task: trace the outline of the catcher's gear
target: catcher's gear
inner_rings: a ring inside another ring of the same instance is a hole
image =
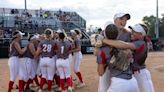
[[[96,46],[99,45],[97,46],[101,45],[100,48],[102,45],[102,41],[104,38],[105,37],[99,34],[92,34],[90,38],[91,44],[92,46]]]
[[[129,49],[124,50],[120,49],[113,48],[110,53],[111,53],[112,56],[110,62],[109,62],[111,67],[119,70],[123,71],[127,70],[131,62],[132,63],[133,62],[132,51]]]

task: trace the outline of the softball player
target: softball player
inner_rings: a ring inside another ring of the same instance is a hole
[[[70,63],[68,58],[70,53],[71,47],[71,45],[69,41],[64,40],[65,36],[63,32],[61,33],[59,33],[59,40],[57,44],[57,59],[56,63],[57,69],[59,73],[60,77],[60,86],[62,90],[62,92],[65,92],[64,83],[65,79],[66,79],[68,86],[68,91],[72,92],[72,84],[71,80],[72,81],[70,77],[71,77]]]
[[[39,66],[39,58],[37,57],[38,58],[34,58],[34,62],[32,62],[32,68],[33,72],[32,70],[32,76],[35,76],[33,80],[33,83],[34,81],[36,85],[39,86],[40,86],[37,75],[37,71]],[[34,45],[34,46],[36,50],[40,42],[39,35],[40,34],[36,34],[35,36],[36,38],[36,42],[35,40]]]
[[[36,35],[31,35],[28,40],[29,42],[27,46],[27,49],[23,55],[23,59],[24,60],[20,61],[19,74],[19,92],[22,92],[26,81],[26,84],[27,82],[26,87],[25,89],[28,90],[32,90],[29,88],[29,84],[33,82],[32,81],[35,77],[35,68],[34,70],[35,66],[34,67],[33,62],[36,62],[34,58],[35,53],[36,49],[35,43],[36,44],[38,42],[37,38],[38,40],[38,36]]]
[[[135,43],[134,43],[137,48],[134,52],[134,61],[135,59],[133,67],[134,69],[134,77],[136,78],[139,88],[140,92],[154,92],[154,89],[153,84],[151,79],[151,75],[149,71],[146,67],[145,60],[146,62],[147,54],[149,49],[147,45],[148,45],[146,35],[144,39],[145,40],[139,41],[135,41]],[[143,27],[143,31],[144,29],[147,34],[148,29],[145,25],[141,24],[138,24],[142,26],[140,27]],[[133,30],[137,30],[135,26],[130,28]],[[134,39],[137,37],[133,36],[131,37]]]
[[[39,92],[42,92],[43,86],[46,82],[46,77],[48,81],[48,83],[47,81],[48,87],[48,92],[52,91],[51,90],[52,82],[54,74],[54,62],[55,64],[53,56],[54,54],[55,48],[55,44],[53,40],[51,40],[52,36],[53,33],[51,29],[46,29],[44,33],[45,33],[45,40],[44,40],[41,42],[40,43],[37,49],[36,55],[38,56],[40,53],[40,66],[42,77],[40,83],[40,88]]]
[[[80,84],[76,86],[79,87],[77,88],[84,87],[85,86],[85,82],[84,84],[80,70],[80,66],[82,57],[81,49],[81,45],[80,36],[78,36],[80,32],[78,31],[80,30],[71,30],[71,36],[74,41],[74,48],[70,51],[73,52],[73,59],[74,67],[74,71],[79,79],[80,80]]]
[[[55,73],[54,78],[57,85],[60,91],[60,75],[58,70],[57,67],[56,63],[57,59],[57,54],[58,53],[54,52],[55,56],[54,54],[55,66]],[[56,30],[58,31],[54,32],[54,39],[53,39],[56,44],[57,44],[57,43],[59,40],[59,33],[63,31],[59,30]],[[57,47],[56,46],[56,48],[57,48]]]
[[[111,49],[109,46],[104,46],[100,48],[99,48],[97,56],[97,62],[98,66],[97,69],[100,77],[99,78],[99,83],[98,92],[107,92],[108,87],[109,89],[110,83],[110,73],[108,65],[108,61],[110,61],[111,57],[110,53]],[[104,33],[105,38],[110,39],[116,39],[118,34],[118,32],[117,28],[114,24],[110,24],[108,25],[107,25],[103,33]]]
[[[41,71],[40,66],[40,62],[38,62],[37,74],[41,79]],[[43,34],[39,35],[38,47],[39,45],[39,43],[44,40],[45,40],[45,38],[44,34]],[[37,57],[38,61],[40,61],[40,56]]]
[[[10,80],[8,86],[8,92],[11,92],[14,82],[15,81],[17,76],[19,72],[19,56],[23,54],[25,52],[26,48],[21,49],[21,47],[19,43],[21,39],[22,35],[25,35],[19,31],[15,31],[12,35],[12,37],[13,35],[12,40],[10,44],[9,53],[9,58],[8,62],[10,73]]]

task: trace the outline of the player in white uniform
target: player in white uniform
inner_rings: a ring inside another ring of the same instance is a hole
[[[41,77],[41,71],[40,67],[40,63],[39,61],[38,63],[37,74],[39,77],[40,79]],[[42,35],[39,35],[39,39],[38,44],[39,46],[39,43],[43,40],[45,40],[45,38],[44,34],[40,34]],[[40,61],[40,57],[37,57],[39,60]]]
[[[64,41],[65,36],[63,32],[62,32],[60,33],[59,34],[59,41],[57,43],[57,52],[56,50],[57,55],[57,59],[56,63],[57,69],[59,73],[60,77],[60,86],[62,90],[62,92],[65,92],[64,82],[65,80],[66,79],[68,87],[68,91],[71,92],[72,92],[72,86],[71,82],[72,84],[71,80],[72,82],[71,77],[71,72],[69,58],[68,59],[71,49],[71,45],[69,41],[65,40]]]
[[[99,51],[96,56],[97,56],[97,65],[98,63],[97,69],[98,73],[100,77],[99,76],[99,81],[98,92],[107,92],[108,87],[109,89],[110,83],[110,73],[109,69],[108,64],[111,58],[111,56],[110,52],[112,48],[108,46],[104,46],[100,48],[99,48],[98,52]],[[106,25],[106,27],[103,33],[104,37],[108,39],[116,39],[118,34],[118,32],[117,27],[113,24],[108,24],[110,25]]]
[[[54,62],[55,66],[54,64],[55,68],[55,70],[54,79],[56,84],[59,89],[60,85],[60,78],[59,73],[57,69],[56,62],[57,58],[57,54],[58,53],[54,52],[54,58],[55,64]],[[62,30],[58,30],[56,31],[55,29],[53,36],[53,40],[56,44],[59,40],[59,34],[61,31]]]
[[[37,72],[39,65],[39,58],[35,58],[34,61],[33,63],[32,61],[32,67],[33,73],[32,71],[32,76],[36,76],[33,78],[33,83],[37,84],[36,85],[36,86],[40,86],[37,74]],[[34,46],[36,50],[38,46],[40,41],[39,37],[40,35],[39,34],[35,34],[36,42],[35,40],[34,45]]]
[[[136,47],[137,47],[139,48],[135,50],[134,57],[136,62],[135,62],[133,66],[134,70],[134,77],[136,78],[139,88],[140,92],[155,92],[153,84],[151,77],[150,71],[146,68],[146,64],[145,63],[149,49],[147,45],[149,45],[148,42],[149,44],[149,39],[148,41],[146,35],[143,40],[145,41],[145,44],[144,49],[141,48],[143,48],[143,44],[144,42],[142,41],[137,42],[135,43]],[[142,26],[146,33],[148,32],[148,30],[147,26],[146,26],[143,24],[138,24]],[[131,28],[133,29],[132,26]]]
[[[73,60],[74,68],[73,66],[74,70],[75,74],[76,74],[80,81],[80,82],[77,86],[78,88],[86,86],[85,85],[85,84],[82,78],[82,76],[80,70],[80,66],[82,57],[81,48],[81,43],[79,33],[80,35],[80,31],[76,29],[72,30],[71,31],[71,36],[74,41],[74,46],[72,50],[70,51],[73,52]]]
[[[34,58],[35,53],[36,49],[35,45],[38,41],[37,38],[38,40],[38,36],[36,35],[31,35],[28,40],[29,42],[27,45],[27,49],[23,55],[23,60],[20,61],[19,74],[19,92],[22,92],[24,88],[25,83],[26,81],[26,86],[25,90],[32,90],[29,88],[29,84],[33,82],[32,81],[35,77],[35,72],[34,74],[35,70],[35,66],[33,66],[33,62],[36,62]]]
[[[15,81],[17,76],[18,76],[19,70],[19,56],[23,54],[25,52],[26,48],[21,49],[21,47],[19,43],[23,34],[24,33],[22,33],[19,31],[15,31],[12,35],[12,40],[10,44],[9,53],[9,58],[8,62],[10,73],[10,80],[8,86],[8,92],[12,92],[11,91],[13,87],[14,81]]]
[[[52,83],[54,74],[54,59],[53,57],[55,49],[55,44],[53,40],[52,39],[52,35],[53,33],[51,29],[46,29],[44,33],[45,33],[45,40],[41,41],[37,49],[36,55],[38,56],[40,53],[40,66],[42,77],[40,83],[40,87],[39,92],[42,92],[43,86],[46,82],[46,78],[47,80],[48,88],[48,92],[51,92]]]

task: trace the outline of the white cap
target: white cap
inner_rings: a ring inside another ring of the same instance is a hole
[[[70,30],[71,33],[75,33],[76,34],[75,30]]]
[[[21,36],[22,34],[22,36],[26,34],[24,33],[23,33],[20,31],[18,31]]]
[[[146,36],[146,33],[143,27],[139,24],[135,24],[134,26],[129,26],[129,28],[136,32],[138,32],[142,34],[142,36]]]
[[[114,16],[114,20],[118,19],[116,18],[122,18],[120,17],[126,16],[129,21],[130,17],[130,14],[128,13],[116,13]]]
[[[34,35],[30,38],[31,40],[35,39],[39,39],[39,34],[35,34],[37,35]]]
[[[55,32],[60,33],[64,32],[60,29],[59,29]]]

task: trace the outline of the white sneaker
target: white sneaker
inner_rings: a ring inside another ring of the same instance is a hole
[[[46,85],[45,83],[43,86],[43,89],[47,89],[48,87],[47,83]]]
[[[39,88],[38,92],[42,92],[41,88],[40,90]]]
[[[85,83],[81,83],[77,85],[77,88],[81,88],[85,86]]]
[[[32,83],[28,86],[33,87],[37,86],[33,84],[35,83]]]
[[[66,92],[73,92],[73,91],[72,87],[68,87],[68,91]]]
[[[57,87],[58,89],[58,85],[54,84],[56,85],[52,85],[52,88],[56,89]]]
[[[58,92],[59,90],[61,92],[62,91],[61,87],[59,87],[54,90],[56,91]]]

